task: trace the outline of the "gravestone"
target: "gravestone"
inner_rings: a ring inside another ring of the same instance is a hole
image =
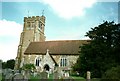
[[[69,72],[66,72],[65,74],[65,78],[66,76],[68,79],[69,75]]]
[[[7,69],[8,74],[9,73],[12,73],[12,69]]]
[[[14,73],[19,73],[19,70],[14,70]]]
[[[25,74],[25,71],[23,70],[22,69],[21,73],[24,77]]]
[[[9,73],[5,75],[5,81],[12,81],[14,75],[12,74],[14,73]]]
[[[24,78],[26,79],[30,79],[30,71],[29,70],[25,70],[24,73]]]
[[[87,81],[90,81],[90,77],[91,75],[90,71],[87,71]]]
[[[39,72],[33,77],[38,76],[38,79],[42,79],[41,76],[42,74],[43,73]]]
[[[55,71],[53,74],[53,79],[59,79],[59,75],[58,71]]]
[[[41,75],[41,79],[48,79],[48,73],[45,71],[44,71],[40,73]]]
[[[33,75],[35,78],[37,76],[37,72],[34,72]]]
[[[18,73],[16,73],[13,78],[14,80],[15,81],[19,81],[17,80],[22,81],[24,80],[24,76],[22,74]]]
[[[8,73],[12,73],[12,69],[3,69],[3,74],[5,77]]]
[[[5,69],[2,69],[2,74],[5,75]]]

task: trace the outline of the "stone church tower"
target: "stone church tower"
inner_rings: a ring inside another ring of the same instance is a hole
[[[36,16],[28,17],[24,17],[24,23],[23,32],[21,33],[20,42],[18,48],[16,60],[15,67],[15,69],[17,69],[23,66],[24,58],[24,53],[27,47],[29,46],[30,42],[40,42],[45,41],[44,29],[45,27],[45,16],[41,15],[43,16]]]

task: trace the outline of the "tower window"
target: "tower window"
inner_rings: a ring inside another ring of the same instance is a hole
[[[30,22],[28,22],[28,27],[30,27]]]
[[[32,23],[32,27],[35,27],[35,25],[36,24]]]
[[[42,29],[42,25],[40,21],[39,23],[39,27],[37,28]]]

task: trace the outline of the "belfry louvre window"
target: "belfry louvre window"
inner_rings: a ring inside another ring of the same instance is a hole
[[[67,66],[67,59],[65,58],[61,58],[60,65],[60,66],[65,67],[63,66]]]

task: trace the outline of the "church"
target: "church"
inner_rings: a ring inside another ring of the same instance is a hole
[[[15,69],[19,69],[20,68],[25,64],[34,64],[37,70],[38,71],[42,72],[44,69],[48,71],[54,71],[56,67],[57,67],[62,70],[71,70],[71,66],[72,66],[76,63],[78,56],[79,58],[79,54],[80,48],[78,48],[84,44],[88,43],[88,40],[63,40],[45,41],[45,39],[46,39],[44,31],[45,29],[45,19],[46,19],[44,15],[41,16],[36,16],[28,17],[24,17],[24,23],[23,30],[20,37],[20,41],[18,47],[17,55],[15,65]]]

